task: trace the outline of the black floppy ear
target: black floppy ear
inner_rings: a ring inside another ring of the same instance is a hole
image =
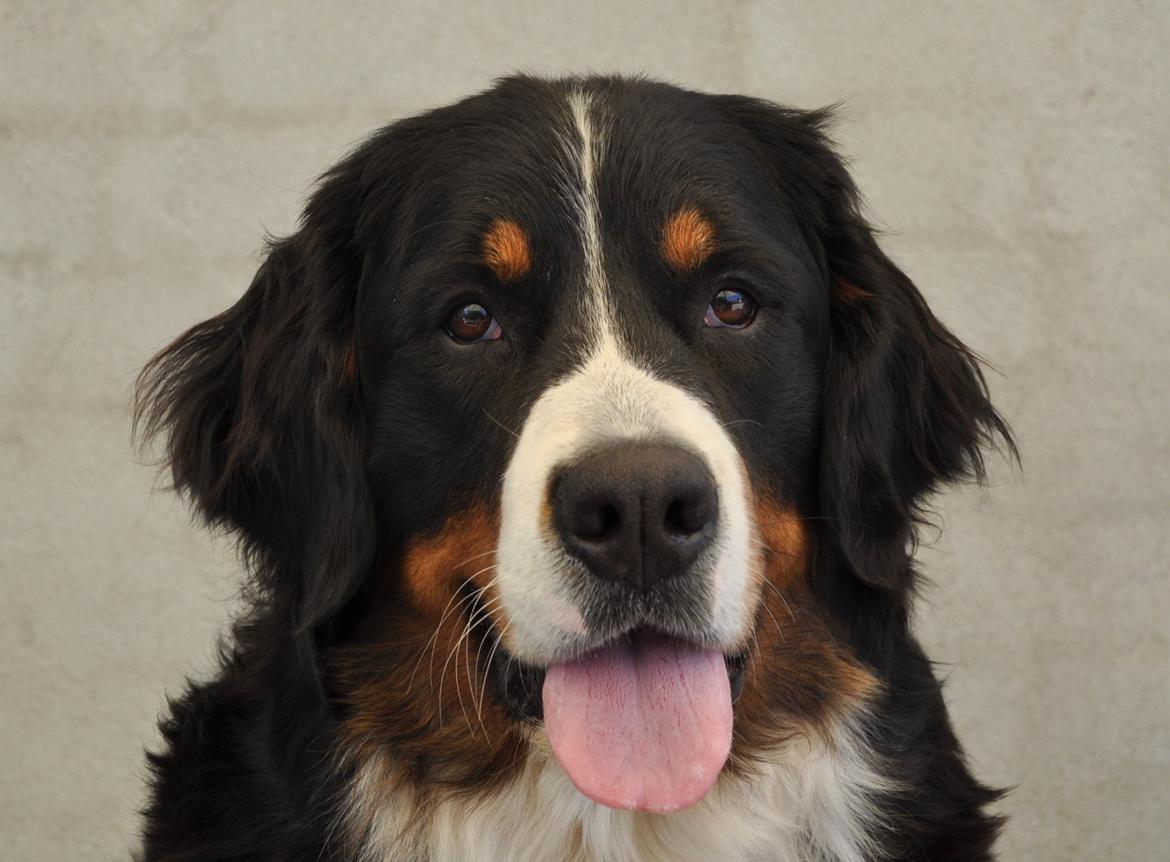
[[[190,329],[145,366],[139,380],[135,414],[145,435],[165,435],[167,456],[176,488],[186,493],[208,522],[236,530],[262,593],[290,615],[301,632],[323,621],[345,601],[369,565],[374,543],[373,508],[363,466],[363,446],[353,342],[353,313],[360,268],[343,229],[325,230],[316,211],[328,206],[328,187],[310,205],[300,232],[273,245],[245,295],[227,311]]]
[[[991,404],[978,358],[937,320],[912,282],[881,250],[860,209],[858,192],[825,132],[832,118],[831,110],[804,112],[744,97],[716,97],[719,107],[753,138],[770,172],[774,187],[817,253],[830,297],[831,342],[826,372],[819,475],[820,523],[848,568],[870,585],[897,590],[908,588],[914,579],[909,555],[926,498],[943,482],[984,478],[983,450],[1001,441],[1012,455],[1017,454],[1009,428]]]
[[[859,220],[854,224],[856,244],[846,258],[830,259],[832,335],[823,410],[820,504],[837,539],[838,548],[852,572],[874,586],[904,589],[913,583],[908,554],[925,499],[943,482],[984,478],[983,450],[1001,441],[1014,455],[1015,449],[1009,428],[991,403],[979,359],[937,320],[912,282],[880,251],[867,226]]]

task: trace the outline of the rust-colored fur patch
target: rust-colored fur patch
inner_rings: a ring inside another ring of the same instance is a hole
[[[357,382],[358,376],[358,369],[356,345],[351,344],[346,351],[344,356],[342,368],[342,381],[345,386],[352,386]]]
[[[394,780],[411,783],[419,792],[442,791],[473,794],[498,786],[522,766],[527,743],[520,727],[511,721],[494,699],[488,671],[497,636],[504,626],[493,581],[498,514],[478,505],[451,517],[438,532],[413,542],[402,557],[398,572],[389,573],[386,592],[375,600],[350,642],[327,655],[330,685],[341,707],[340,755],[355,762],[385,761],[393,764]]]
[[[837,633],[811,591],[808,580],[814,545],[810,529],[795,509],[763,494],[756,502],[756,518],[761,546],[762,592],[756,631],[750,650],[743,693],[735,708],[735,740],[728,768],[733,772],[743,771],[770,749],[791,737],[825,728],[832,719],[844,715],[877,693],[877,680],[855,657]]]
[[[700,266],[715,249],[715,228],[696,208],[689,207],[681,210],[668,219],[663,228],[661,250],[663,257],[672,268],[680,272],[685,272]]]
[[[873,298],[873,294],[849,282],[838,279],[833,283],[832,290],[833,297],[838,301],[847,304],[852,304],[867,301]]]
[[[528,238],[523,229],[514,220],[498,218],[492,224],[484,236],[482,243],[483,261],[496,275],[503,282],[513,281],[521,278],[529,272],[532,266],[532,256]]]
[[[805,577],[811,549],[811,539],[807,525],[794,508],[782,506],[770,498],[765,497],[756,502],[755,515],[762,555],[763,568],[770,581],[776,586],[790,587]]]
[[[449,518],[437,533],[417,539],[408,546],[403,556],[402,577],[406,588],[421,610],[427,613],[440,612],[449,598],[463,582],[470,581],[481,591],[490,587],[495,564],[494,550],[498,539],[498,516],[481,506],[474,506]]]

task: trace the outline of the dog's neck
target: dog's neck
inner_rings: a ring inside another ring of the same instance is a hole
[[[521,862],[616,860],[733,860],[778,859],[793,862],[860,862],[872,857],[870,836],[880,823],[879,797],[893,789],[883,776],[855,718],[822,734],[792,738],[742,777],[725,777],[703,801],[687,810],[668,815],[612,810],[582,797],[552,757],[541,734],[535,732],[521,771],[503,787],[477,796],[427,794],[396,780],[390,757],[365,763],[357,772],[336,841],[351,840],[361,862],[396,860],[459,862],[506,859]]]

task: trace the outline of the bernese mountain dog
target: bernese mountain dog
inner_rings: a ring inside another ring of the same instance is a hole
[[[515,77],[450,106],[396,122],[372,135],[323,176],[292,236],[272,241],[251,286],[234,306],[184,333],[144,368],[138,393],[139,432],[162,437],[174,482],[210,525],[233,532],[249,572],[248,604],[223,646],[220,670],[169,703],[144,819],[146,860],[403,860],[409,862],[460,860],[989,860],[1000,821],[985,809],[999,794],[970,775],[930,663],[911,632],[915,537],[929,493],[953,479],[980,479],[988,447],[1015,452],[1009,429],[990,402],[979,359],[936,319],[912,281],[882,252],[826,129],[831,112],[798,110],[747,97],[696,93],[644,79]]]

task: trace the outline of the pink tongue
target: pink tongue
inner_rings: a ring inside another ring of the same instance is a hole
[[[729,679],[722,653],[649,638],[613,643],[571,663],[549,667],[543,687],[544,718],[547,736],[557,758],[577,788],[592,800],[613,808],[666,812],[680,810],[698,802],[712,787],[730,752],[732,719]]]

